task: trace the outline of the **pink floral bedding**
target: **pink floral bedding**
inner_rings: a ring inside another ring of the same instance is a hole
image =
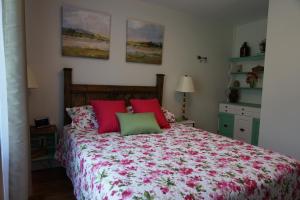
[[[76,199],[95,200],[120,200],[131,199],[135,200],[170,199],[183,199],[187,200],[200,199],[300,199],[300,164],[294,159],[238,141],[182,125],[174,124],[171,129],[166,130],[161,134],[138,135],[122,137],[117,133],[99,135],[95,131],[85,132],[65,127],[65,131],[56,155],[58,160],[66,167],[67,173],[73,183]]]

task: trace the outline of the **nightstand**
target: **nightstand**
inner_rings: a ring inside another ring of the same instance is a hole
[[[177,123],[187,125],[185,126],[195,127],[195,121],[191,120],[185,120],[181,121],[177,122]]]
[[[53,167],[54,163],[54,155],[57,142],[57,129],[56,125],[48,125],[50,126],[38,128],[34,126],[30,126],[30,136],[31,148],[31,152],[32,170],[36,170],[40,169],[49,168]]]

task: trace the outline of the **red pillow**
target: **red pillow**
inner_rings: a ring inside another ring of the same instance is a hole
[[[131,99],[130,102],[132,106],[134,112],[136,113],[153,112],[158,123],[161,128],[170,128],[170,126],[164,115],[163,111],[162,111],[158,100],[156,99]]]
[[[125,101],[121,100],[93,100],[92,99],[91,104],[93,107],[98,123],[101,124],[98,129],[98,133],[119,132],[120,132],[120,128],[116,113],[120,112],[121,113],[127,112],[126,110]]]

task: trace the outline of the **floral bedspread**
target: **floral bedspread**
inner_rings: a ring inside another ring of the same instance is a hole
[[[73,183],[76,198],[81,200],[120,200],[131,199],[135,200],[170,199],[183,199],[187,200],[200,199],[300,199],[300,164],[295,160],[286,156],[244,143],[184,125],[175,124],[169,129],[160,134],[137,135],[123,137],[117,133],[100,135],[93,131],[85,132],[66,127],[56,154],[57,159],[66,167],[67,173]]]

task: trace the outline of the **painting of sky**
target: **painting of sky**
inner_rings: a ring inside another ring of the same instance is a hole
[[[133,20],[131,19],[127,21],[127,31],[126,58],[127,62],[134,62],[152,64],[162,64],[162,53],[164,33],[164,27],[161,25],[149,22],[138,20]]]
[[[63,6],[62,12],[62,54],[65,56],[88,57],[94,58],[107,59],[109,58],[110,34],[110,15],[105,14],[100,12],[96,12],[77,8],[70,6]]]

